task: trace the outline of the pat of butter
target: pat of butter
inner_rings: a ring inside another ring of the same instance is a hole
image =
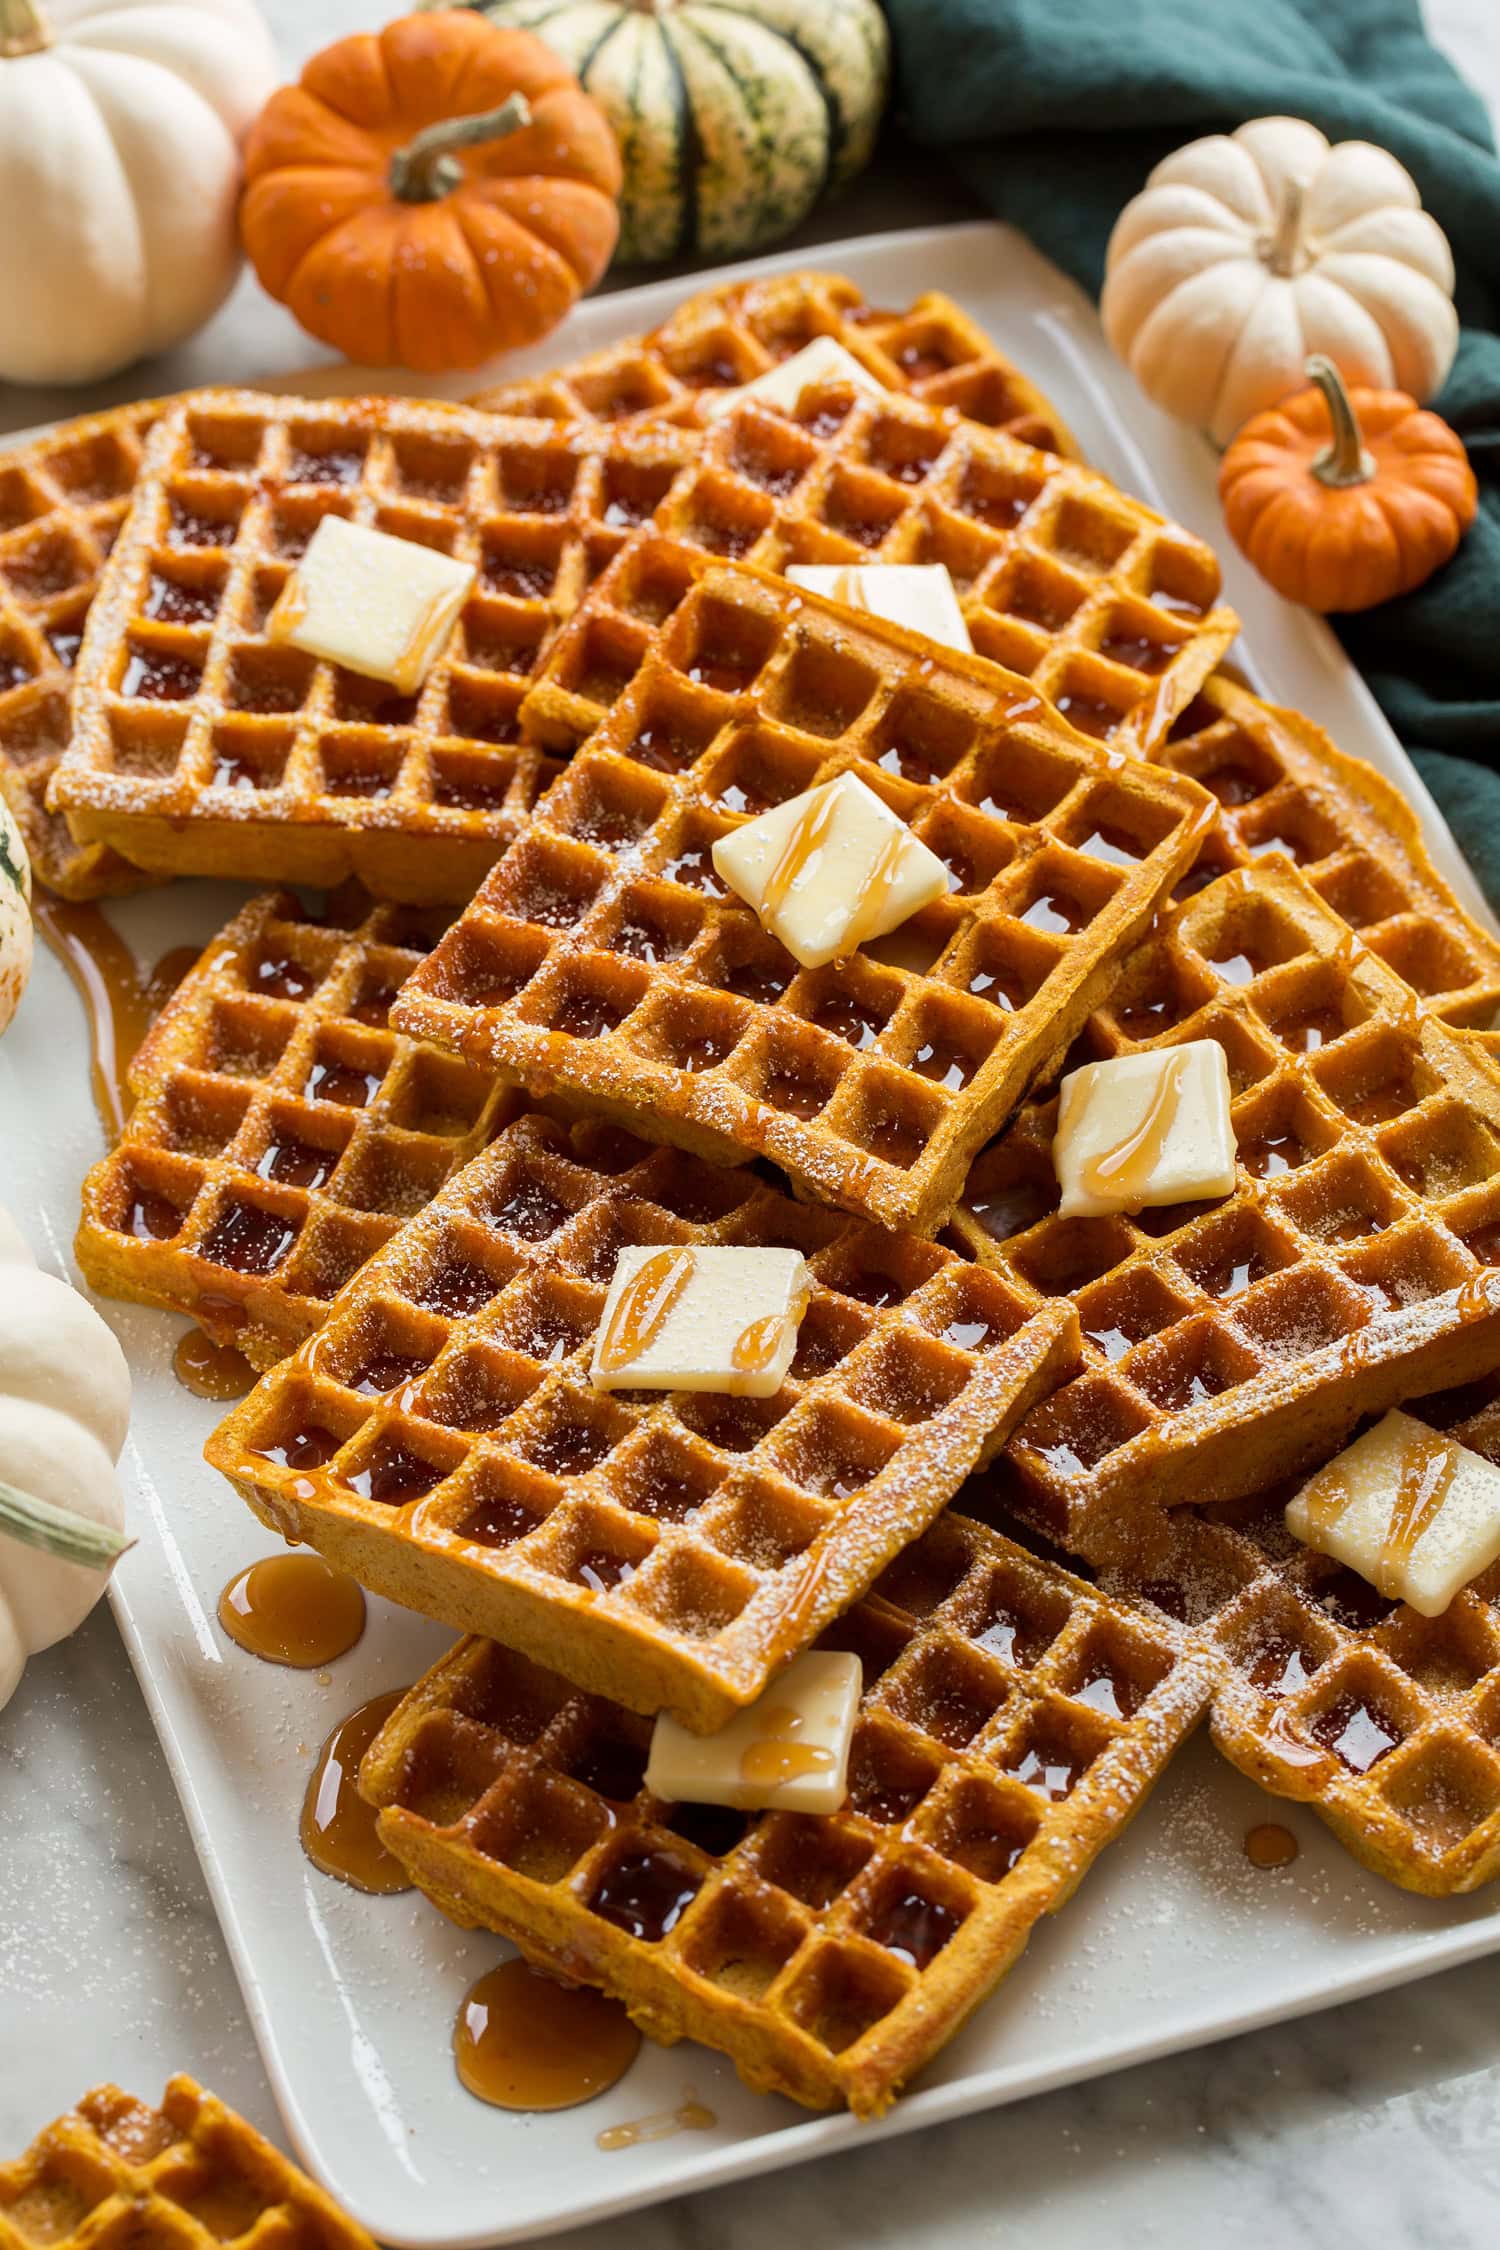
[[[846,1798],[848,1754],[861,1691],[861,1661],[851,1653],[808,1651],[794,1660],[757,1700],[711,1736],[694,1735],[665,1713],[655,1723],[646,1775],[646,1788],[665,1802],[710,1804],[746,1810],[770,1809],[824,1815],[835,1813]]]
[[[1458,1591],[1500,1558],[1500,1471],[1489,1460],[1394,1409],[1305,1484],[1286,1506],[1286,1525],[1294,1537],[1356,1570],[1389,1599],[1402,1600],[1432,1618],[1445,1611]]]
[[[720,416],[747,399],[756,399],[781,412],[795,414],[806,389],[836,386],[851,387],[873,395],[885,395],[886,387],[842,345],[828,335],[819,335],[793,354],[747,384],[705,396],[704,411],[710,417]]]
[[[1216,1041],[1205,1039],[1083,1066],[1063,1078],[1052,1158],[1062,1194],[1059,1210],[1063,1217],[1104,1215],[1228,1195],[1236,1184],[1236,1141],[1230,1117],[1230,1086],[1225,1053]]]
[[[789,800],[719,838],[712,847],[714,869],[804,967],[814,967],[852,953],[860,943],[885,935],[949,889],[948,869],[857,776],[846,772]]]
[[[872,614],[955,649],[972,653],[972,644],[948,567],[940,564],[805,565],[789,565],[784,574],[794,585],[851,608]]]
[[[476,578],[474,567],[425,546],[326,514],[273,607],[267,625],[268,638],[389,683],[405,694],[417,691],[450,635]]]
[[[620,1251],[595,1340],[591,1379],[598,1388],[729,1392],[741,1396],[770,1397],[780,1388],[792,1359],[811,1281],[801,1255],[793,1249],[728,1245],[689,1247],[634,1245]]]

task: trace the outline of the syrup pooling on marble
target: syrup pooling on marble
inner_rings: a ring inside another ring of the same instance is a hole
[[[173,1354],[173,1369],[179,1383],[196,1396],[216,1402],[224,1403],[246,1396],[257,1380],[255,1371],[240,1352],[231,1345],[217,1343],[197,1328],[188,1330],[179,1340]]]
[[[97,906],[73,904],[50,896],[38,896],[32,908],[36,927],[65,970],[83,1002],[89,1021],[91,1044],[91,1084],[96,1107],[111,1143],[122,1135],[128,1103],[128,1072],[147,1031],[199,956],[196,947],[173,947],[144,976],[134,955]]]
[[[463,2085],[480,2099],[507,2110],[552,2111],[575,2106],[609,2090],[625,2075],[640,2049],[641,2035],[619,2004],[589,1987],[565,1988],[534,1972],[521,1959],[512,1959],[481,1977],[465,1994],[458,2011],[453,2040],[456,2070]]]
[[[313,1553],[268,1556],[239,1573],[223,1588],[218,1605],[219,1623],[240,1648],[266,1661],[304,1669],[322,1667],[350,1650],[360,1638],[365,1624],[365,1600],[357,1583]]]
[[[602,1372],[613,1373],[641,1357],[652,1346],[694,1274],[696,1262],[691,1250],[662,1250],[649,1257],[620,1295],[599,1347],[598,1364]]]
[[[412,1879],[378,1836],[378,1811],[357,1793],[359,1765],[378,1732],[407,1691],[399,1689],[376,1696],[349,1713],[327,1736],[308,1784],[300,1817],[300,1838],[305,1855],[320,1871],[365,1893],[388,1895],[412,1888]]]

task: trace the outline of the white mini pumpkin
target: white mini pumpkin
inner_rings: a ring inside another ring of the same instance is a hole
[[[1350,386],[1400,389],[1423,401],[1438,391],[1452,363],[1458,339],[1452,252],[1408,173],[1386,150],[1360,141],[1331,146],[1319,129],[1302,119],[1272,117],[1196,141],[1166,157],[1120,214],[1108,246],[1101,312],[1108,340],[1154,402],[1226,443],[1247,419],[1303,384],[1305,360],[1318,352],[1332,360]]]
[[[111,1566],[125,1546],[123,1501],[114,1465],[128,1432],[131,1381],[120,1344],[99,1315],[66,1283],[37,1269],[23,1238],[7,1213],[0,1209],[0,1707],[10,1700],[30,1655],[73,1632],[101,1596]]]
[[[5,800],[0,795],[0,1032],[4,1031],[13,1016],[29,979],[33,953],[33,932],[31,914],[31,870],[25,844],[18,825]]]
[[[270,37],[251,0],[0,0],[0,380],[84,383],[174,344],[203,324],[227,295],[241,264],[236,229],[240,137],[279,79]]]

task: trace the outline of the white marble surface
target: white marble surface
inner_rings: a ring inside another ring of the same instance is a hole
[[[567,2250],[762,2250],[778,2239],[922,2250],[1045,2239],[1053,2250],[1101,2250],[1124,2239],[1172,2250],[1212,2240],[1233,2250],[1322,2250],[1341,2244],[1492,2250],[1500,2217],[1500,1957],[1364,2003],[908,2139],[561,2238]],[[13,2150],[88,2084],[110,2076],[149,2095],[174,2068],[191,2070],[274,2133],[275,2113],[168,1775],[106,1610],[69,1643],[35,1662],[0,1724],[0,2154]],[[112,386],[113,396],[287,368],[311,357],[295,329],[246,284],[189,351]],[[933,181],[889,169],[810,230],[809,238],[966,214],[965,199]],[[1500,105],[1500,7],[1495,0],[1428,0],[1433,30]],[[376,16],[361,0],[269,0],[288,64],[337,33]],[[0,388],[0,429],[101,402]]]

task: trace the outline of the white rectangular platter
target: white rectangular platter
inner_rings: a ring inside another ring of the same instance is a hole
[[[169,1366],[180,1322],[135,1308],[105,1306],[136,1371],[136,1416],[124,1466],[138,1545],[115,1574],[114,1608],[173,1771],[292,2143],[312,2170],[383,2243],[428,2250],[513,2241],[922,2126],[1345,1999],[1500,1948],[1500,1903],[1414,1900],[1361,1872],[1310,1815],[1274,1807],[1197,1739],[1060,1919],[1039,1930],[1021,1964],[890,2118],[873,2128],[746,2093],[723,2060],[697,2048],[647,2048],[620,2087],[585,2109],[517,2118],[480,2105],[456,2081],[448,2044],[461,1992],[504,1951],[497,1940],[452,1929],[414,1895],[366,1899],[319,1876],[300,1853],[296,1819],[312,1756],[330,1726],[369,1695],[412,1679],[448,1643],[443,1630],[377,1601],[360,1645],[325,1674],[277,1671],[237,1652],[213,1622],[218,1590],[273,1542],[199,1457],[216,1412],[179,1388]],[[1223,547],[1209,450],[1147,408],[1105,350],[1092,310],[1070,285],[1007,229],[980,225],[852,241],[818,251],[815,263],[848,274],[872,300],[901,305],[925,287],[947,290],[1053,395],[1093,463]],[[0,1199],[20,1216],[46,1263],[67,1271],[81,1174],[101,1146],[88,1095],[84,1023],[58,966],[44,954],[16,1023],[0,1047]],[[1302,707],[1397,782],[1421,813],[1434,858],[1480,913],[1478,889],[1409,763],[1325,628],[1272,596],[1231,551],[1224,555],[1229,597],[1245,621],[1244,668],[1279,699]],[[212,935],[245,893],[194,882],[124,903],[112,914],[142,959]],[[590,349],[658,320],[690,285],[674,281],[587,303],[552,343],[509,364],[507,374]],[[717,2115],[713,2129],[603,2154],[600,2129],[677,2106],[689,2092]],[[1242,1854],[1245,1830],[1272,1810],[1297,1832],[1303,1851],[1290,1871],[1257,1873]],[[323,391],[359,387],[347,369],[309,379]]]

